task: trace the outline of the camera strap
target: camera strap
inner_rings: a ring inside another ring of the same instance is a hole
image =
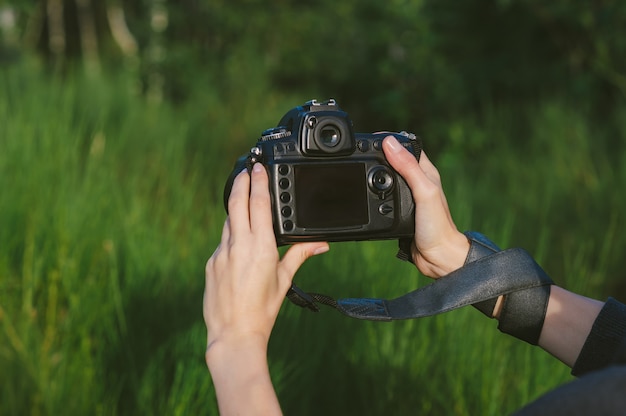
[[[497,247],[479,233],[467,233],[471,246],[468,261],[463,267],[423,287],[391,300],[371,298],[348,298],[336,300],[329,296],[313,293],[308,293],[293,285],[287,296],[295,304],[319,312],[318,304],[330,306],[350,317],[364,320],[387,321],[418,318],[436,315],[469,305],[473,305],[489,316],[497,298],[502,295],[512,295],[513,303],[510,322],[522,320],[513,324],[505,322],[511,329],[501,328],[501,330],[533,344],[537,342],[545,314],[545,309],[549,295],[549,286],[553,284],[552,280],[526,251],[520,248],[496,251]],[[526,299],[522,305],[515,305],[515,299]],[[488,312],[478,305],[492,305]],[[486,250],[485,240],[492,245]],[[530,294],[532,299],[518,294]],[[480,252],[482,257],[474,255]],[[501,318],[500,327],[504,323]]]

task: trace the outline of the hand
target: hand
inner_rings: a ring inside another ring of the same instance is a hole
[[[328,250],[328,244],[323,242],[298,244],[291,247],[280,261],[273,229],[267,173],[261,164],[255,164],[251,177],[244,171],[235,178],[228,204],[229,216],[225,223],[220,244],[207,263],[203,313],[208,332],[207,339],[207,353],[216,342],[248,337],[259,337],[263,342],[267,343],[279,310],[296,271],[308,257]]]
[[[308,257],[328,251],[328,243],[303,243],[292,246],[280,260],[273,229],[267,173],[261,164],[255,164],[251,176],[244,172],[238,175],[234,182],[228,204],[229,216],[225,223],[220,244],[206,264],[203,314],[207,329],[206,363],[211,373],[221,415],[247,414],[281,415],[281,410],[270,378],[266,355],[269,337],[285,295],[290,287],[295,272]]]
[[[437,278],[447,274],[462,266],[469,250],[469,243],[466,237],[458,231],[452,219],[441,183],[439,173],[423,151],[419,161],[392,136],[387,136],[383,143],[383,149],[386,157],[391,165],[407,182],[411,190],[416,205],[415,222],[415,234],[411,254],[414,262],[423,274],[430,277]]]

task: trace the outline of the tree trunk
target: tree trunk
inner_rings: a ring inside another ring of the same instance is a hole
[[[124,55],[130,58],[134,58],[137,56],[138,48],[136,40],[130,31],[126,22],[124,11],[122,6],[117,2],[113,2],[108,5],[106,9],[107,13],[107,18],[113,39],[117,44]]]
[[[47,0],[46,5],[46,11],[48,18],[48,46],[51,54],[54,61],[59,62],[63,62],[63,60],[66,48],[66,42],[63,13],[64,14],[63,0]]]
[[[148,72],[147,99],[151,102],[158,103],[162,101],[163,97],[163,93],[164,77],[160,69],[166,55],[166,51],[163,45],[162,32],[167,28],[169,17],[166,4],[164,0],[152,0],[150,9],[152,34],[151,33],[150,43],[148,47],[148,60],[152,71]]]
[[[78,12],[77,17],[80,34],[82,57],[83,55],[83,62],[87,71],[90,73],[97,73],[100,69],[100,64],[98,46],[98,37],[95,24],[95,20],[91,4],[91,0],[76,0],[77,10]]]

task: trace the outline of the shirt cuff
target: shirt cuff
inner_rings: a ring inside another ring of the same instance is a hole
[[[609,298],[606,302],[595,321],[582,349],[572,369],[572,375],[579,376],[615,364],[615,360],[619,355],[620,348],[626,345],[626,306],[613,298]]]

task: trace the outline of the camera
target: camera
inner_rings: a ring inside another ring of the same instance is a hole
[[[418,159],[421,152],[421,140],[412,133],[354,133],[352,121],[333,99],[323,102],[312,100],[287,112],[275,127],[265,130],[249,153],[240,157],[227,181],[224,192],[224,202],[226,209],[234,179],[238,173],[256,163],[262,163],[268,172],[274,230],[278,246],[306,241],[345,241],[399,239],[414,236],[415,206],[411,192],[406,182],[386,161],[382,148],[382,140],[391,134]]]

